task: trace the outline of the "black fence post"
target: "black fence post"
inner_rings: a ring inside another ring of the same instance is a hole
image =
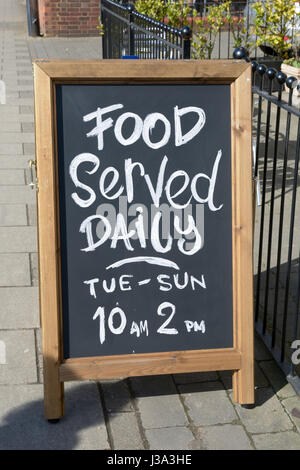
[[[102,31],[101,37],[102,53],[102,58],[104,59],[108,58],[108,55],[106,53],[107,45],[106,47],[107,39],[107,22],[105,12],[102,8],[102,1],[100,5],[100,10],[101,26],[99,26],[103,28]]]
[[[129,13],[129,55],[134,55],[135,53],[135,36],[133,27],[134,19],[134,13],[133,15],[134,9],[134,5],[132,4],[128,4],[127,7],[127,9]]]
[[[190,59],[191,53],[191,43],[192,31],[189,26],[185,26],[181,29],[181,33],[183,40],[183,59]]]
[[[238,47],[234,49],[233,54],[234,59],[241,60],[245,60],[246,62],[250,62],[249,55],[248,51],[244,48],[242,47]]]

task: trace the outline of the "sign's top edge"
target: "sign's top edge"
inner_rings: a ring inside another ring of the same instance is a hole
[[[33,62],[35,70],[38,69],[54,79],[88,79],[92,80],[101,79],[115,80],[122,79],[130,79],[134,80],[149,79],[176,80],[196,80],[201,79],[207,81],[221,81],[232,82],[241,76],[247,69],[251,70],[251,64],[238,60],[150,60],[143,60],[103,59],[81,59],[77,60],[69,59],[37,59]]]

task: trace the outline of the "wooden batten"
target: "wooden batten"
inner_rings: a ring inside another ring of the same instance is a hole
[[[63,384],[59,382],[59,365],[62,361],[61,346],[61,328],[60,293],[58,267],[59,263],[57,247],[58,246],[56,213],[57,209],[56,188],[56,170],[53,116],[53,89],[50,77],[42,71],[39,67],[35,66],[34,71],[35,101],[35,118],[38,194],[38,231],[39,265],[40,303],[41,314],[44,372],[45,402],[45,415],[51,419],[58,418],[64,414],[63,399]]]
[[[218,62],[206,60],[178,60],[174,61],[142,60],[128,62],[124,60],[116,60],[112,59],[100,60],[55,60],[36,59],[35,64],[48,75],[53,79],[65,81],[69,80],[77,82],[81,80],[107,80],[111,83],[116,80],[126,82],[141,80],[151,83],[155,80],[170,81],[176,80],[180,81],[185,80],[192,82],[198,81],[213,83],[230,83],[234,80],[249,67],[249,64],[241,61],[231,60],[219,60]]]
[[[142,354],[118,356],[111,356],[99,358],[95,357],[88,358],[70,359],[64,361],[60,368],[60,381],[76,380],[77,378],[86,379],[107,379],[123,377],[150,375],[170,374],[202,371],[229,370],[239,369],[241,366],[241,355],[239,351],[232,349],[219,349],[217,350],[187,351],[178,351],[163,353]]]
[[[232,111],[232,140],[233,144],[232,159],[232,166],[234,170],[233,187],[233,257],[235,312],[234,318],[235,322],[235,341],[234,345],[242,354],[241,358],[242,362],[241,368],[233,373],[233,384],[234,400],[239,403],[244,404],[254,403],[254,353],[253,338],[254,334],[253,313],[253,267],[252,263],[253,255],[253,231],[252,177],[252,160],[248,150],[251,146],[251,89],[249,85],[251,81],[251,69],[247,68],[232,85],[231,101]]]

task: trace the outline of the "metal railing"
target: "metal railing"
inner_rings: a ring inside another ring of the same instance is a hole
[[[240,45],[245,47],[244,40],[251,44],[251,57],[256,59],[261,58],[266,56],[266,53],[260,48],[256,46],[257,37],[254,28],[254,24],[255,14],[252,5],[257,0],[233,0],[229,9],[230,10],[231,22],[226,21],[218,33],[212,53],[212,59],[231,59],[233,50]],[[203,18],[207,17],[210,7],[215,6],[220,3],[213,0],[200,0],[194,5],[199,13],[199,17]],[[191,27],[196,34],[197,28],[194,18],[193,20],[192,18]],[[241,43],[237,44],[237,38],[241,37]],[[242,33],[243,29],[246,32]]]
[[[193,42],[197,43],[197,18],[206,19],[210,6],[216,6],[218,2],[211,0],[186,1],[185,5],[190,6],[190,12],[184,24],[182,17],[182,29],[170,27],[167,18],[162,22],[138,13],[134,8],[135,0],[101,0],[101,20],[103,27],[103,58],[119,58],[125,55],[136,55],[140,58],[167,59],[178,59],[194,57]],[[271,49],[265,46],[258,47],[255,45],[257,38],[254,29],[254,21],[255,15],[252,5],[255,0],[233,0],[230,7],[231,22],[226,21],[217,34],[211,57],[213,59],[228,59],[232,58],[232,52],[237,46],[237,38],[241,35],[241,31],[245,28],[245,32],[242,36],[247,39],[250,50],[251,58],[260,59],[266,57],[270,53]],[[198,12],[194,18],[193,11]],[[212,34],[210,30],[210,39]]]
[[[253,80],[252,86],[253,98],[253,143],[255,194],[256,206],[255,212],[254,247],[255,301],[254,305],[256,329],[295,389],[300,394],[300,366],[292,359],[296,349],[300,350],[300,188],[299,159],[300,151],[300,107],[293,104],[293,98],[297,101],[296,95],[300,93],[300,85],[295,77],[288,77],[283,73],[252,60]],[[234,57],[241,58],[240,50]],[[300,358],[299,351],[295,356]]]
[[[109,58],[113,59],[120,58],[124,56],[136,56],[141,59],[190,59],[190,46],[191,32],[189,27],[185,27],[181,29],[174,28],[141,14],[134,10],[133,4],[123,5],[111,0],[101,0],[101,19],[103,30],[103,37],[102,41],[103,53],[103,58]]]
[[[259,47],[255,46],[257,38],[254,29],[254,24],[255,14],[252,5],[257,0],[232,0],[230,7],[231,22],[226,21],[217,34],[211,58],[214,59],[231,59],[233,50],[238,46],[246,46],[243,42],[238,45],[235,39],[240,36],[244,27],[246,32],[243,36],[252,44],[251,49],[251,57],[256,58],[265,57],[267,54],[265,49],[264,51]],[[194,34],[192,39],[197,42],[197,20],[206,18],[209,12],[210,7],[214,7],[226,0],[215,1],[217,0],[186,0],[183,4],[184,7],[189,7],[190,11],[186,20],[186,24],[191,28]],[[120,0],[125,4],[129,0]],[[130,0],[130,3],[135,4],[135,0]],[[210,39],[213,34],[210,31]],[[195,10],[196,15],[192,14]],[[182,26],[184,26],[183,21],[182,17]],[[166,22],[169,20],[166,17]]]

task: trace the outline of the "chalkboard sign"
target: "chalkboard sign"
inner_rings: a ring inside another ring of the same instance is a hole
[[[236,61],[177,62],[135,61],[36,61],[35,66],[36,147],[37,152],[40,289],[45,371],[45,409],[47,419],[59,418],[63,413],[63,382],[67,380],[88,379],[210,370],[234,370],[234,399],[241,403],[253,403],[252,247],[251,176],[251,93],[250,66]]]

